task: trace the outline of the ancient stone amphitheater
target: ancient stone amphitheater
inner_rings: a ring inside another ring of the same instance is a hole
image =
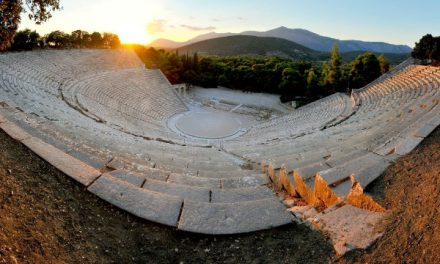
[[[291,223],[298,215],[287,210],[293,204],[283,203],[280,193],[294,194],[288,188],[297,188],[296,195],[304,196],[298,179],[293,179],[293,170],[312,190],[317,172],[338,198],[339,206],[313,214],[314,220],[342,212],[351,206],[339,204],[350,192],[354,180],[364,187],[373,181],[396,159],[412,150],[439,125],[440,69],[436,67],[415,65],[408,61],[364,88],[353,91],[351,95],[335,94],[280,116],[264,121],[255,122],[236,131],[236,136],[213,140],[187,136],[170,128],[169,119],[194,110],[158,70],[147,70],[131,50],[89,50],[41,51],[0,54],[0,126],[4,131],[56,167],[85,186],[87,190],[107,201],[139,217],[186,231],[210,234],[226,234],[247,232],[274,227]],[[277,171],[284,175],[278,178]]]

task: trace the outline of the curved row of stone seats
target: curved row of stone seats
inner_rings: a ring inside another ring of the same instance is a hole
[[[175,138],[176,136],[168,131],[165,125],[166,120],[170,117],[187,109],[175,95],[166,81],[159,71],[148,71],[141,69],[130,69],[124,70],[106,72],[90,76],[62,88],[62,92],[65,100],[82,110],[87,114],[94,116],[105,122],[123,127],[127,130],[139,134],[152,137]]]
[[[58,138],[73,148],[87,152],[91,150],[90,155],[95,156],[100,156],[104,160],[108,160],[112,157],[125,155],[129,161],[138,158],[154,164],[157,168],[166,169],[176,173],[192,174],[200,177],[213,178],[227,178],[251,176],[254,172],[240,169],[240,164],[235,159],[223,154],[212,148],[194,148],[144,139],[112,129],[104,124],[96,123],[89,119],[82,120],[76,119],[72,114],[72,123],[65,122],[57,123],[47,120],[37,120],[32,123],[30,119],[28,123],[37,129],[54,138]],[[124,144],[115,145],[114,142],[124,142]],[[26,119],[29,117],[22,117],[18,119]],[[189,182],[194,179],[188,177]]]
[[[139,116],[145,119],[145,113],[154,112],[144,108],[142,116],[138,112],[137,107],[121,102],[116,102],[121,106],[125,106],[122,112],[111,111],[101,108],[110,117],[120,114],[125,115],[114,125],[139,135],[147,137],[181,140],[167,130],[163,123],[157,124],[152,123],[155,119],[162,120],[168,116],[186,109],[178,99],[161,73],[154,71],[146,71],[137,57],[132,51],[122,49],[120,50],[92,50],[52,51],[13,53],[1,55],[0,60],[0,66],[3,75],[8,74],[8,78],[2,75],[2,81],[11,80],[4,84],[1,92],[12,94],[3,96],[10,105],[15,105],[27,112],[31,112],[55,120],[64,119],[57,114],[69,116],[64,113],[67,108],[64,102],[58,102],[64,98],[60,91],[84,79],[89,79],[93,80],[94,76],[106,75],[105,72],[118,75],[114,72],[137,72],[139,76],[146,75],[142,78],[133,78],[132,82],[139,88],[132,96],[139,95],[142,85],[149,89],[148,97],[144,101],[144,106],[152,102],[156,102],[154,111],[159,112],[154,115],[154,119],[150,118],[147,123],[140,120]],[[92,112],[82,111],[72,101],[66,101],[77,110],[99,121],[107,120],[99,120],[98,116]],[[102,78],[102,83],[107,84],[115,81],[114,79]],[[94,101],[89,103],[90,108],[98,108]],[[142,82],[151,77],[152,84]],[[136,118],[127,117],[127,111]],[[119,80],[119,86],[122,85],[123,80]],[[186,139],[182,142],[191,142]],[[127,90],[119,87],[121,91]],[[143,91],[145,96],[148,91]],[[100,99],[105,99],[101,95]],[[169,109],[174,109],[170,113]],[[143,126],[138,126],[140,122]],[[11,96],[11,100],[7,100]]]
[[[0,65],[2,74],[8,74],[14,85],[7,83],[2,86],[3,90],[7,92],[14,87],[13,97],[16,93],[27,101],[35,102],[46,101],[54,101],[53,96],[60,98],[59,89],[62,84],[71,80],[75,80],[80,76],[96,72],[114,69],[120,69],[138,67],[142,67],[142,64],[133,52],[125,49],[118,50],[83,50],[61,51],[45,51],[10,53],[0,54]],[[3,82],[8,79],[2,77]],[[50,110],[47,115],[51,114]]]
[[[93,73],[98,72],[118,69],[137,68],[143,68],[143,64],[136,56],[133,51],[126,49],[118,49],[114,50],[88,50],[38,51],[0,54],[0,62],[16,72],[21,72],[34,81],[43,78],[56,83],[59,85],[68,80],[73,80],[79,77]],[[44,89],[59,88],[52,85],[46,87],[41,87]],[[57,93],[57,90],[52,91]]]
[[[262,160],[271,161],[278,169],[284,163],[290,172],[296,168],[305,179],[312,177],[318,172],[330,183],[336,186],[338,194],[346,194],[350,186],[348,176],[354,174],[364,187],[382,173],[393,159],[405,154],[411,150],[438,125],[440,90],[439,68],[427,66],[417,66],[413,65],[402,69],[395,75],[367,88],[353,91],[353,98],[357,106],[354,114],[337,125],[297,137],[291,140],[287,139],[275,141],[268,144],[246,147],[240,144],[240,149],[226,149],[257,163]]]
[[[241,148],[241,143],[247,147],[254,145],[258,145],[285,138],[294,137],[305,133],[309,133],[317,129],[337,123],[342,120],[351,115],[354,106],[354,102],[349,96],[339,93],[335,94],[299,108],[291,113],[253,126],[249,130],[245,135],[234,141],[224,143],[231,150],[237,148]]]
[[[36,73],[24,66],[22,75],[15,74],[15,69],[6,64],[5,68],[9,68],[10,77],[2,77],[1,93],[8,94],[7,89],[15,90],[7,97],[7,103],[13,106],[21,107],[23,111],[7,108],[8,118],[18,123],[22,129],[39,140],[20,139],[29,147],[53,164],[62,169],[63,164],[41,147],[45,142],[56,148],[46,147],[57,153],[56,149],[74,156],[75,164],[79,160],[98,171],[117,170],[111,174],[105,174],[94,180],[77,177],[83,184],[95,183],[89,189],[103,198],[128,211],[151,220],[172,225],[178,225],[172,221],[162,221],[161,213],[157,211],[166,200],[181,201],[178,206],[168,208],[171,214],[178,215],[182,211],[178,227],[183,230],[207,233],[229,233],[244,232],[267,228],[291,222],[291,218],[277,198],[264,186],[268,179],[263,175],[255,171],[241,169],[242,161],[211,147],[192,147],[140,137],[120,130],[113,124],[97,122],[97,118],[89,118],[86,107],[95,107],[91,114],[98,114],[106,109],[96,108],[96,104],[90,103],[80,111],[72,106],[83,101],[86,96],[91,97],[103,104],[112,95],[106,94],[109,90],[97,93],[96,89],[85,90],[78,86],[84,93],[70,93],[80,95],[75,102],[68,100],[76,97],[58,92],[83,79],[90,79],[92,84],[97,81],[95,77],[104,75],[113,69],[95,69],[82,75],[73,70],[74,74],[68,74],[53,83],[39,81],[48,79],[57,71],[48,71],[47,76],[40,72]],[[114,181],[121,188],[116,198],[112,197],[112,191],[102,191],[112,187]],[[108,117],[117,112],[124,113],[120,119],[126,119],[127,108],[118,108],[117,111],[108,111]],[[134,182],[133,176],[120,176],[133,174],[136,170],[138,179],[143,178],[143,183]],[[140,104],[136,110],[146,111],[145,105]],[[110,80],[103,78],[98,81],[107,85]],[[130,164],[134,165],[136,169],[125,171]],[[159,116],[158,123],[166,117],[166,113]],[[122,70],[123,73],[137,72],[137,70]],[[148,201],[148,206],[142,208],[141,204]],[[11,126],[1,126],[6,132]],[[121,96],[120,90],[115,89],[117,96]],[[122,83],[112,79],[121,88]],[[249,216],[259,217],[257,222]],[[103,184],[104,178],[111,180]],[[38,111],[39,115],[29,115]],[[122,107],[118,101],[115,106]],[[151,129],[152,120],[148,120]],[[23,65],[17,60],[16,65]],[[26,76],[26,71],[33,72]],[[60,153],[59,157],[67,157]],[[69,60],[62,63],[69,64]],[[158,125],[154,127],[160,129]]]
[[[55,139],[47,132],[52,131],[54,127],[43,129],[39,122],[32,123],[24,123],[20,120],[22,132],[17,134],[28,134],[33,136],[24,136],[20,140],[43,158],[58,168],[87,186],[90,191],[105,200],[133,214],[146,219],[167,225],[174,226],[181,230],[211,234],[223,234],[247,232],[264,229],[286,224],[292,222],[292,217],[271,190],[264,186],[268,182],[264,175],[255,176],[244,174],[248,176],[222,178],[195,176],[184,174],[179,174],[162,169],[149,167],[152,163],[142,167],[137,167],[137,172],[125,169],[130,167],[120,159],[114,157],[103,165],[108,169],[117,169],[107,173],[97,173],[102,169],[103,163],[93,163],[88,160],[84,160],[84,155],[77,155],[73,160],[56,149],[60,149],[72,155],[71,147],[84,148],[79,152],[84,153],[88,150],[82,142],[76,142],[76,146],[63,147],[63,143],[54,143]],[[71,162],[78,163],[74,168],[81,168],[89,166],[87,170],[94,172],[89,176],[75,174],[80,172],[64,167],[62,159],[67,159]],[[184,152],[201,154],[206,159],[208,152],[212,155],[211,159],[217,165],[222,158],[215,155],[216,151],[208,149],[201,150],[188,150]],[[8,120],[15,118],[23,120],[24,113],[19,112],[14,114],[8,112]],[[0,124],[0,128],[14,135],[17,130],[11,132],[10,127]],[[92,165],[79,165],[78,159]],[[49,147],[43,141],[49,139],[49,144],[57,148]],[[87,154],[86,157],[98,157],[95,152],[91,155]],[[45,135],[44,140],[37,139],[40,135]],[[147,145],[143,142],[139,142],[143,148]],[[164,151],[171,151],[163,145]],[[196,160],[202,160],[200,155]],[[211,172],[217,175],[215,169]],[[37,123],[40,125],[33,129]],[[224,171],[223,177],[228,173]],[[236,172],[230,171],[235,176]],[[108,137],[105,133],[102,137]],[[119,156],[122,152],[117,151]]]

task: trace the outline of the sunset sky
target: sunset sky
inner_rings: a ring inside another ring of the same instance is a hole
[[[178,41],[184,41],[201,34],[213,31],[220,32],[239,32],[247,30],[257,30],[262,31],[281,26],[292,28],[303,28],[322,35],[343,39],[356,39],[370,41],[382,41],[398,44],[406,44],[412,46],[423,34],[430,33],[440,36],[440,0],[420,0],[416,1],[406,0],[374,0],[364,1],[342,0],[306,0],[224,0],[218,1],[184,0],[99,0],[95,1],[85,0],[60,0],[64,10],[55,12],[53,18],[44,24],[39,26],[35,25],[24,16],[20,29],[28,28],[35,29],[42,35],[57,29],[69,32],[78,29],[83,29],[88,31],[111,32],[118,34],[123,42],[148,43],[157,38],[166,38]]]

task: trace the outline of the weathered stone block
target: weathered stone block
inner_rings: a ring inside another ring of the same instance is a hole
[[[346,199],[346,203],[355,207],[371,211],[378,212],[384,212],[385,210],[384,208],[374,201],[371,197],[364,194],[363,189],[359,183],[357,182],[353,182],[353,184],[351,189]],[[353,181],[355,180],[353,178],[352,181]]]
[[[257,175],[253,176],[248,176],[236,178],[225,179],[221,179],[221,185],[223,189],[241,188],[252,187],[260,186],[265,185],[269,183],[269,178],[265,175]]]
[[[209,188],[220,188],[220,179],[215,179],[198,177],[194,176],[184,175],[186,174],[171,173],[168,179],[169,182],[174,183],[192,186],[202,187]]]
[[[104,200],[139,217],[155,222],[171,226],[176,226],[183,200],[177,197],[159,193],[140,188],[121,180],[111,176],[110,174],[105,174],[94,182],[88,189],[92,193],[98,196]]]
[[[373,212],[357,208],[349,205],[346,205],[325,214],[318,214],[320,230],[329,236],[338,255],[342,255],[351,250],[356,248],[361,249],[365,249],[371,245],[374,241],[383,235],[383,230],[378,229],[379,223],[384,220],[386,213]]]
[[[337,203],[341,201],[341,200],[331,189],[328,185],[328,184],[318,173],[315,177],[314,192],[314,196],[318,199],[322,201],[327,208],[328,208]]]
[[[124,170],[116,170],[109,173],[112,177],[122,180],[128,183],[132,184],[137,187],[141,187],[145,180],[145,176],[144,176],[141,174]]]
[[[283,166],[280,170],[280,182],[282,186],[286,191],[289,195],[294,196],[298,196],[298,194],[294,186],[293,182],[289,179],[286,168],[284,167]]]
[[[143,187],[143,188],[148,190],[167,194],[179,197],[183,199],[188,200],[203,202],[209,202],[210,196],[210,189],[208,188],[198,187],[178,184],[170,182],[165,182],[152,179],[147,179]]]
[[[229,189],[213,190],[211,196],[211,203],[230,203],[246,201],[260,200],[268,198],[272,198],[275,197],[274,192],[265,186],[259,187],[251,187],[245,188]]]
[[[1,123],[0,124],[0,128],[7,134],[12,138],[18,141],[23,141],[21,140],[27,139],[31,137],[32,136],[19,127],[11,122],[6,122],[8,121]]]
[[[314,194],[314,193],[307,184],[305,184],[302,178],[298,173],[297,171],[294,171],[294,178],[296,190],[300,197],[304,199],[307,204],[314,205],[317,203],[317,200]]]
[[[185,201],[178,227],[180,230],[206,234],[229,234],[242,233],[271,228],[291,223],[293,216],[288,212],[283,204],[276,198],[271,198],[262,200],[234,203],[204,203]]]
[[[87,186],[91,183],[98,177],[102,174],[99,171],[92,167],[71,156],[56,148],[51,145],[44,142],[39,139],[33,137],[31,138],[25,139],[21,142],[39,156],[61,171],[74,179],[82,184]]]

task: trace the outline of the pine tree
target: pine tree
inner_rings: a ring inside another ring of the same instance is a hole
[[[381,70],[381,74],[384,74],[389,71],[390,65],[389,61],[386,58],[382,53],[377,59],[378,59],[380,66]]]

